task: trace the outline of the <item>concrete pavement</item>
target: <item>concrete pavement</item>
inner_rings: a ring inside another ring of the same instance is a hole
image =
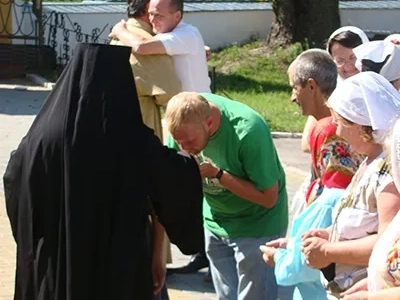
[[[0,208],[0,300],[9,300],[13,299],[15,264],[15,244],[10,231],[9,222],[6,214],[3,194],[3,184],[2,177],[9,158],[10,151],[17,147],[21,139],[26,133],[50,90],[33,84],[29,84],[25,81],[18,81],[5,84],[0,83]],[[309,169],[309,157],[300,151],[300,139],[283,138],[274,140],[276,146],[287,175],[288,192],[291,199],[297,188],[303,180]],[[210,300],[217,299],[211,284],[203,282],[203,273],[183,275],[173,275],[168,278],[168,283],[171,300]],[[173,268],[188,263],[189,257],[182,255],[177,248],[173,246]]]

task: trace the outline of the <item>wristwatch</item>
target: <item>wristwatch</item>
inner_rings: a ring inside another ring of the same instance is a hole
[[[218,173],[216,174],[215,178],[219,180],[222,178],[224,172],[223,169],[219,169]]]

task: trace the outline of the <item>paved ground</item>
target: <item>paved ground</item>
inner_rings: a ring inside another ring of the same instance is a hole
[[[0,83],[0,174],[2,178],[9,156],[10,151],[16,148],[22,138],[26,133],[45,98],[49,92],[47,89],[33,85],[27,86],[25,82],[15,81],[13,85]],[[10,231],[9,224],[5,211],[3,192],[3,183],[1,178],[0,185],[0,300],[11,300],[13,293],[14,266],[15,260],[15,245]],[[292,197],[296,189],[300,185],[309,169],[308,156],[300,152],[300,140],[283,138],[274,140],[281,158],[286,170],[289,196]],[[174,275],[168,278],[171,300],[212,300],[217,299],[211,284],[203,282],[203,273],[188,275]],[[173,246],[173,267],[184,265],[188,262],[189,257],[183,255]]]

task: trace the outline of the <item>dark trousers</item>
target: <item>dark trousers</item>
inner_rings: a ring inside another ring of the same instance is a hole
[[[169,300],[169,297],[166,285],[166,284],[165,282],[162,288],[158,294],[154,296],[154,300]]]

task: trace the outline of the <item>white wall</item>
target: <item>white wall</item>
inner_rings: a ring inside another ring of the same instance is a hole
[[[234,43],[241,43],[253,36],[257,36],[263,39],[268,35],[273,18],[273,14],[272,10],[258,10],[253,11],[225,11],[207,12],[203,11],[197,12],[186,12],[184,16],[185,21],[198,27],[202,34],[206,44],[210,45],[213,49]],[[398,23],[399,25],[398,17],[400,14],[400,10],[381,10],[341,9],[341,15],[342,25],[353,25],[365,29],[389,30],[394,31],[399,30]],[[91,35],[93,29],[97,27],[101,30],[107,25],[98,42],[102,43],[106,40],[111,26],[121,19],[126,18],[126,13],[74,13],[68,15],[70,20],[66,19],[66,27],[72,30],[74,21],[82,26],[82,33],[87,33]],[[64,43],[64,36],[62,30],[57,29],[57,52]],[[70,49],[74,49],[77,42],[76,38],[76,34],[71,32],[69,39],[69,43]],[[24,26],[27,28],[32,26],[32,22],[26,17]],[[49,34],[49,26],[45,25],[45,37],[47,43]]]
[[[400,31],[400,9],[372,10],[374,9],[348,9],[346,10],[341,10],[340,14],[341,16],[341,22],[343,26],[348,25],[353,25],[361,28],[365,30],[377,30]]]
[[[198,27],[203,36],[205,43],[215,49],[227,45],[237,42],[241,42],[245,41],[251,37],[256,36],[262,38],[266,38],[272,21],[272,11],[227,11],[225,12],[189,12],[184,14],[184,21]],[[106,40],[110,31],[110,27],[120,20],[127,17],[125,14],[89,14],[75,13],[69,15],[70,21],[66,21],[66,27],[72,30],[74,21],[78,23],[82,26],[82,32],[91,34],[92,29],[98,27],[101,31],[105,25],[108,25],[102,34],[99,42],[102,43]],[[71,32],[69,40],[70,47],[74,48],[76,44],[76,34]],[[62,30],[58,30],[57,37],[57,41],[58,47],[63,44],[63,35]],[[49,26],[46,25],[45,36],[47,40],[48,34]]]
[[[217,48],[237,42],[239,43],[244,41],[253,36],[256,36],[263,39],[266,38],[271,26],[273,15],[272,11],[265,10],[263,11],[237,11],[215,12],[192,12],[184,14],[184,20],[198,27],[203,36],[206,44],[213,48]]]

